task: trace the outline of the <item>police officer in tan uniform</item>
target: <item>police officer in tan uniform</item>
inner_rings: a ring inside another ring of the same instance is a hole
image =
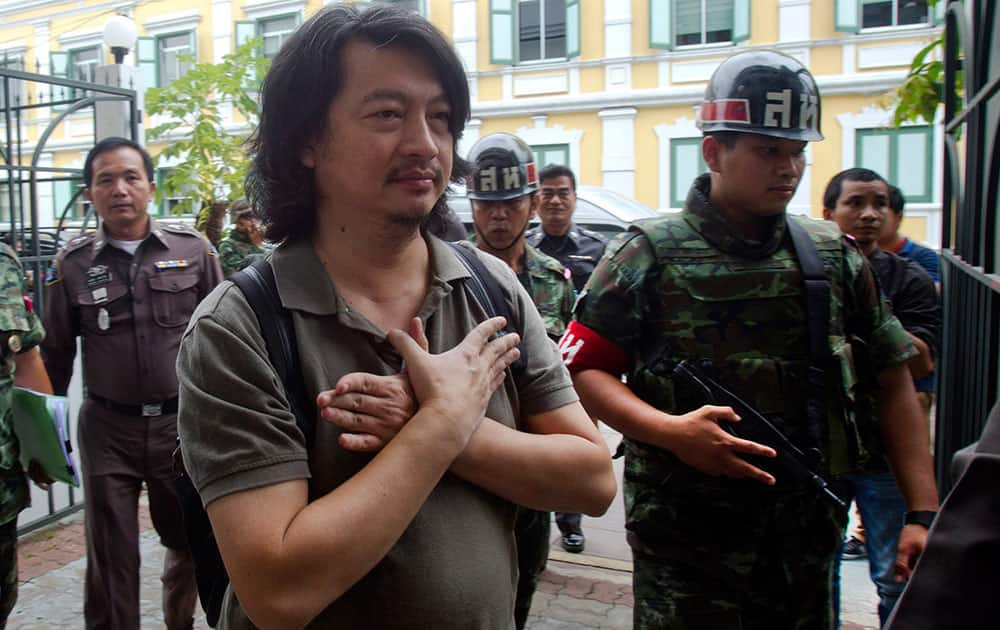
[[[84,164],[85,193],[103,222],[99,231],[71,240],[57,256],[46,281],[44,358],[56,392],[64,395],[70,382],[78,335],[82,337],[84,378],[87,394],[79,415],[79,441],[85,484],[87,557],[85,619],[87,628],[139,628],[139,559],[137,505],[143,482],[147,489],[151,518],[166,550],[162,579],[164,618],[167,628],[190,628],[197,597],[193,568],[183,531],[181,514],[172,482],[172,453],[176,439],[177,384],[175,364],[180,339],[190,316],[201,299],[221,281],[221,270],[212,246],[192,227],[159,224],[147,215],[147,206],[155,191],[150,154],[131,140],[111,138],[100,141],[89,153]]]

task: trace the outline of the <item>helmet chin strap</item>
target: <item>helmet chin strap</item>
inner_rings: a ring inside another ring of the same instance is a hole
[[[507,247],[498,247],[488,240],[483,232],[476,235],[494,251],[499,252],[504,252],[512,248],[523,236],[527,230],[530,223],[531,217],[530,212],[529,215],[526,219],[521,229],[518,234]]]

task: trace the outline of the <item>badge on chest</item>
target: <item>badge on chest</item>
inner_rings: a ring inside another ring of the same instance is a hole
[[[87,269],[86,274],[86,287],[94,287],[110,283],[112,278],[110,270],[107,265],[96,265]]]
[[[155,261],[154,266],[158,272],[162,272],[166,270],[177,269],[183,269],[189,267],[192,263],[186,259],[179,259],[177,260]]]

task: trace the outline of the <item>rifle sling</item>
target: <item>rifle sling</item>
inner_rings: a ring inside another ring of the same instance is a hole
[[[797,220],[786,216],[786,224],[804,279],[806,303],[809,365],[808,372],[808,434],[812,443],[808,446],[820,452],[819,448],[823,444],[822,431],[825,426],[825,369],[830,359],[829,343],[830,291],[830,282],[814,242],[806,230]]]

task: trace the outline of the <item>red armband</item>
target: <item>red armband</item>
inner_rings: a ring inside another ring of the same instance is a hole
[[[576,321],[571,321],[558,345],[564,363],[572,374],[587,369],[599,369],[617,375],[625,373],[631,366],[630,356],[614,344],[600,336],[597,332]]]
[[[26,310],[30,313],[34,313],[34,308],[32,299],[28,296],[24,295],[23,299]]]

